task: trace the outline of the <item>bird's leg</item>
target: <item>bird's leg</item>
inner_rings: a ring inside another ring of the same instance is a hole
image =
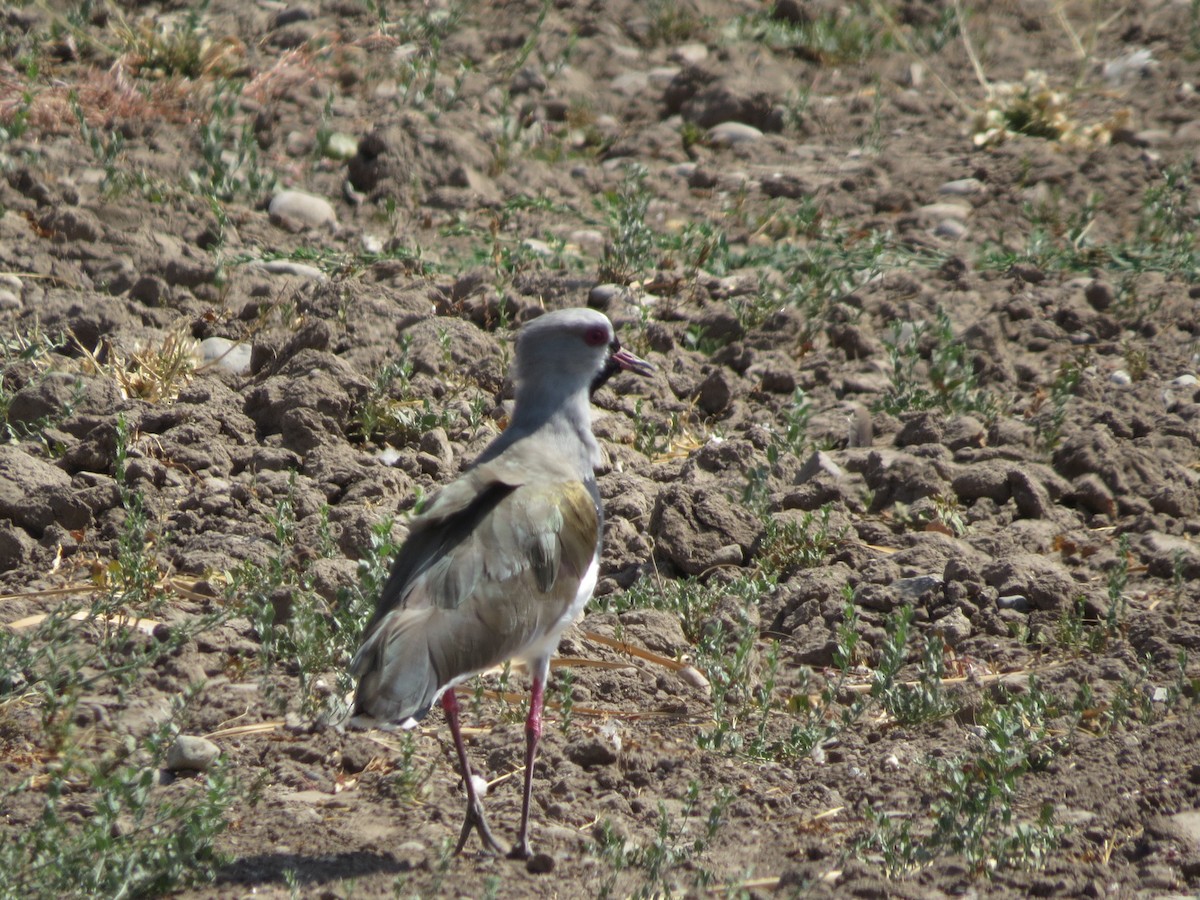
[[[521,821],[516,842],[509,854],[510,859],[529,859],[532,854],[528,840],[528,829],[532,790],[532,784],[537,747],[542,732],[541,717],[543,705],[543,693],[549,670],[549,658],[537,661],[532,667],[533,673],[531,689],[530,707],[525,729],[527,742],[525,759],[524,788]]]
[[[459,724],[459,709],[453,686],[442,695],[442,703],[450,728],[459,760],[461,773],[464,781],[468,799],[467,809],[461,832],[455,850],[456,855],[461,852],[473,828],[478,830],[482,841],[489,849],[498,853],[503,850],[493,835],[485,819],[482,804],[477,794]]]

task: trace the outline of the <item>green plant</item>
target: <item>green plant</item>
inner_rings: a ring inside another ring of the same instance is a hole
[[[812,404],[803,388],[795,388],[790,403],[782,413],[783,425],[782,430],[772,429],[770,443],[767,449],[767,460],[773,466],[777,465],[785,453],[798,458],[805,453],[808,428],[813,413]]]
[[[1027,692],[1004,702],[985,704],[976,727],[976,748],[950,761],[935,762],[929,770],[934,796],[928,821],[912,820],[896,821],[872,809],[866,814],[871,827],[855,846],[860,854],[877,855],[889,875],[895,876],[924,867],[941,856],[959,854],[975,875],[986,875],[998,868],[1013,867],[1039,868],[1058,843],[1063,830],[1053,822],[1053,807],[1043,806],[1032,820],[1019,820],[1014,809],[1022,776],[1044,766],[1053,752],[1046,739],[1050,701],[1032,678]]]
[[[451,407],[442,404],[438,410],[427,396],[419,398],[411,383],[413,368],[409,355],[412,340],[406,336],[401,339],[399,358],[387,362],[377,371],[364,398],[351,415],[350,426],[352,433],[364,440],[383,440],[395,446],[402,446],[415,440],[435,427],[453,428],[459,418]]]
[[[1050,407],[1048,411],[1038,416],[1036,424],[1040,444],[1047,453],[1058,447],[1067,415],[1068,407],[1085,370],[1090,363],[1089,354],[1085,349],[1060,362],[1049,392]]]
[[[679,414],[672,412],[664,423],[654,419],[644,411],[644,398],[639,398],[635,401],[634,420],[634,448],[648,457],[655,458],[670,453],[676,440],[684,434],[684,428]]]
[[[967,346],[955,336],[948,314],[939,306],[935,325],[931,327],[925,323],[907,324],[898,323],[893,326],[891,339],[886,341],[892,370],[891,384],[882,399],[877,402],[878,407],[892,414],[920,410],[937,409],[956,414],[978,414],[988,421],[995,419],[1002,409],[999,400],[985,388],[979,386],[978,377],[969,358]]]
[[[890,31],[879,27],[879,22],[866,3],[842,4],[828,11],[821,10],[802,22],[793,22],[773,17],[767,12],[753,14],[738,19],[737,30],[742,38],[762,43],[774,50],[791,52],[805,59],[827,65],[855,62],[886,49],[894,48],[895,42]]]
[[[613,897],[622,872],[631,875],[623,881],[637,884],[632,890],[622,889],[617,895],[644,899],[673,896],[681,887],[680,880],[685,872],[691,873],[691,888],[704,888],[711,880],[711,874],[696,862],[721,830],[732,795],[727,789],[721,789],[701,822],[698,833],[690,835],[698,810],[700,786],[697,782],[690,782],[677,820],[670,814],[665,804],[660,801],[655,837],[651,842],[633,846],[617,834],[609,822],[605,821],[598,825],[592,852],[614,870],[599,892],[599,897]]]
[[[647,0],[645,8],[647,21],[645,29],[640,38],[642,43],[648,47],[667,45],[675,45],[693,38],[704,26],[705,22],[689,5],[679,0]]]
[[[272,189],[276,182],[276,175],[262,165],[252,123],[239,110],[242,85],[231,80],[221,79],[213,83],[211,96],[199,127],[200,163],[188,175],[191,186],[196,192],[226,203],[242,193],[255,197]]]
[[[651,196],[644,183],[648,172],[639,165],[631,165],[626,171],[625,179],[617,190],[606,192],[595,202],[609,228],[609,240],[606,245],[598,276],[598,280],[627,284],[655,263],[656,235],[645,222]]]
[[[1022,263],[1044,270],[1092,272],[1099,269],[1131,276],[1154,271],[1194,282],[1200,265],[1200,246],[1193,225],[1194,193],[1191,168],[1177,166],[1164,169],[1161,177],[1145,190],[1133,236],[1111,243],[1096,242],[1091,236],[1092,227],[1101,210],[1102,198],[1092,193],[1083,204],[1065,204],[1061,201],[1021,207],[1028,229],[1017,238],[1024,243],[1014,249],[1002,233],[996,243],[986,244],[979,257],[983,268],[1007,270]],[[1132,279],[1126,281],[1112,308],[1123,319],[1140,322],[1155,314],[1162,301],[1159,296],[1150,301],[1138,301]],[[1065,215],[1059,210],[1064,204],[1071,211]]]
[[[339,592],[336,602],[331,604],[315,592],[308,564],[296,555],[297,527],[294,498],[290,494],[279,500],[270,521],[274,529],[274,552],[263,561],[245,560],[229,573],[226,592],[230,605],[251,620],[260,641],[259,664],[264,694],[282,709],[298,698],[300,712],[336,720],[344,711],[341,704],[353,685],[344,665],[357,647],[359,634],[374,606],[396,548],[390,534],[390,520],[373,527],[370,544],[359,564],[359,583],[351,589]],[[297,681],[296,689],[281,693],[276,676],[280,667]],[[332,675],[333,685],[325,682]]]
[[[759,555],[763,569],[782,577],[801,569],[818,567],[829,558],[844,538],[846,527],[836,528],[832,526],[833,503],[826,503],[817,511],[804,511],[799,520],[791,519],[782,520],[774,516],[767,517],[765,530]]]
[[[730,300],[736,314],[746,328],[758,327],[780,308],[791,308],[801,313],[802,329],[799,341],[801,351],[808,351],[827,326],[830,311],[841,299],[889,270],[912,266],[925,267],[941,263],[938,257],[913,250],[897,241],[890,232],[852,228],[828,216],[815,199],[808,197],[797,203],[777,206],[755,223],[754,233],[757,238],[743,253],[730,255],[729,268],[771,270],[781,277],[762,278],[759,292]]]
[[[1124,590],[1127,587],[1131,555],[1130,541],[1128,533],[1122,533],[1118,539],[1117,558],[1107,577],[1107,594],[1109,603],[1105,621],[1108,637],[1112,638],[1116,636],[1123,625],[1127,603]]]
[[[157,775],[176,730],[169,720],[141,740],[130,738],[112,751],[99,755],[75,744],[63,747],[54,761],[47,766],[41,815],[10,832],[0,847],[0,891],[4,896],[59,897],[67,896],[123,898],[164,894],[213,877],[221,860],[214,843],[226,826],[226,811],[239,795],[239,789],[220,761],[184,791],[167,792],[157,786]],[[4,793],[9,800],[32,789],[27,781]]]
[[[938,634],[925,637],[917,682],[911,685],[899,682],[896,677],[906,661],[908,636],[913,616],[912,606],[901,607],[886,620],[887,639],[880,650],[880,658],[872,679],[871,696],[900,724],[913,724],[944,718],[954,713],[958,707],[948,696],[943,683],[945,675],[944,645]]]

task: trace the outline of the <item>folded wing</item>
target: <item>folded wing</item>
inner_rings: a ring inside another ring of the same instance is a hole
[[[507,472],[480,467],[444,488],[413,523],[350,669],[358,679],[355,710],[389,722],[421,717],[448,685],[513,657],[550,631],[570,608],[598,546],[600,523],[594,500],[582,481],[539,479],[515,485]]]

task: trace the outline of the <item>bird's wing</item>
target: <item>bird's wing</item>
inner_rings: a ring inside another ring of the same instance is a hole
[[[592,496],[582,481],[546,479],[544,472],[519,485],[497,478],[495,469],[480,467],[444,488],[415,523],[398,556],[362,646],[350,667],[359,680],[355,707],[378,718],[399,719],[422,714],[445,685],[510,658],[554,628],[576,598],[580,583],[595,555],[599,540],[599,516]]]

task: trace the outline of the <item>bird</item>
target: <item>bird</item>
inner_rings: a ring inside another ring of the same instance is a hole
[[[655,367],[621,346],[608,317],[587,307],[546,312],[524,325],[517,336],[512,373],[516,396],[509,424],[459,476],[436,492],[412,520],[348,670],[356,681],[351,721],[385,723],[411,729],[439,701],[449,724],[467,796],[467,808],[455,852],[461,853],[473,829],[489,851],[504,852],[488,824],[461,734],[455,685],[512,658],[527,661],[531,675],[521,820],[509,858],[530,859],[529,824],[532,783],[549,665],[563,631],[579,616],[592,594],[598,578],[603,522],[602,504],[595,473],[602,457],[591,427],[591,396],[620,371],[649,377]]]

